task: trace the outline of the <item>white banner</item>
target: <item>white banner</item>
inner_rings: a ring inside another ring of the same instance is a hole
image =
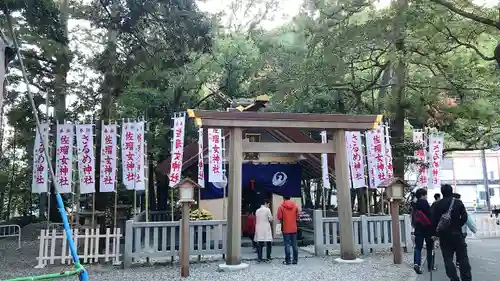
[[[140,121],[135,123],[136,133],[136,143],[135,147],[136,153],[136,165],[135,188],[137,190],[145,190],[145,142],[144,135],[145,129],[144,131],[145,121]]]
[[[115,190],[117,174],[117,124],[112,124],[110,125],[102,125],[101,151],[100,174],[100,192],[114,192]]]
[[[222,168],[223,162],[222,148],[221,146],[222,140],[222,136],[221,129],[217,129],[209,128],[208,131],[208,150],[209,172],[209,182],[215,182],[217,183],[224,182],[223,167]]]
[[[76,125],[77,154],[78,156],[78,166],[80,189],[81,194],[95,193],[95,164],[94,151],[93,128],[94,124],[83,124],[81,125]]]
[[[331,188],[329,179],[328,162],[327,154],[326,153],[322,153],[321,155],[322,171],[322,182],[323,186],[325,189],[329,189]],[[327,143],[327,133],[326,131],[322,131],[321,133],[321,137],[322,143]]]
[[[385,127],[384,125],[385,131],[385,148],[386,154],[385,152],[386,166],[386,177],[389,178],[393,178],[394,174],[393,167],[392,148],[390,141],[390,134],[389,127],[387,124]]]
[[[205,180],[204,167],[204,155],[203,136],[203,128],[199,128],[198,133],[198,184],[202,187],[204,187]]]
[[[72,191],[71,187],[72,183],[73,159],[73,151],[74,129],[74,124],[58,124],[57,127],[56,154],[56,172],[55,170],[56,181],[59,183],[58,188],[58,193],[71,193]]]
[[[174,118],[173,136],[171,154],[171,162],[169,180],[169,186],[172,187],[179,183],[181,179],[182,168],[183,164],[184,141],[185,129],[185,113],[180,113],[180,115]]]
[[[423,148],[415,150],[415,158],[417,162],[416,167],[417,177],[417,181],[416,183],[417,187],[422,187],[427,188],[429,182],[428,175],[429,175],[428,170],[427,164],[425,135],[423,131],[415,129],[413,132],[413,142],[421,146]]]
[[[366,138],[367,156],[368,160],[369,180],[369,188],[377,188],[380,183],[386,178],[385,158],[384,135],[380,126],[377,130],[367,131],[365,134]]]
[[[349,142],[350,152],[348,155],[352,181],[353,185],[352,184],[353,188],[361,188],[366,186],[365,175],[364,155],[362,146],[361,133],[356,131],[346,132],[348,144]]]
[[[136,149],[135,150],[136,142],[136,135],[135,123],[126,122],[122,123],[121,139],[122,173],[122,181],[125,186],[127,190],[133,190],[135,186],[136,164],[136,155],[135,157]]]
[[[444,134],[432,134],[429,138],[429,152],[431,156],[430,161],[430,167],[431,171],[430,176],[430,181],[429,188],[440,188],[441,184],[440,179],[441,164],[442,162],[444,143]]]
[[[40,128],[42,135],[41,137],[39,133],[37,128],[36,131],[36,135],[34,144],[33,161],[33,166],[32,193],[42,193],[47,192],[48,186],[48,171],[47,160],[44,153],[44,143],[48,143],[49,126],[47,123],[43,123]]]

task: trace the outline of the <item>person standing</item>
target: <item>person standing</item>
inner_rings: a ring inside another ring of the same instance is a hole
[[[435,193],[434,196],[434,201],[431,206],[431,213],[433,212],[434,208],[437,203],[441,198],[441,194],[439,193]]]
[[[413,209],[412,218],[413,216],[412,224],[414,228],[415,243],[414,258],[414,269],[417,274],[422,274],[421,263],[421,258],[423,246],[425,241],[427,253],[427,266],[429,272],[436,269],[434,268],[433,250],[434,242],[432,238],[434,234],[434,229],[431,220],[431,208],[427,200],[427,189],[421,188],[415,192],[416,201],[413,205]]]
[[[462,201],[454,198],[452,185],[447,184],[441,185],[441,192],[443,197],[436,205],[432,219],[433,227],[436,227],[437,235],[439,237],[442,254],[445,265],[446,273],[448,277],[452,281],[472,281],[471,268],[467,252],[467,246],[462,231],[462,226],[466,224],[468,217],[465,207]],[[456,254],[457,262],[461,265],[459,266],[461,280],[458,276],[455,265],[452,258]]]
[[[277,215],[277,219],[281,221],[283,238],[284,239],[285,255],[285,259],[284,264],[288,265],[292,263],[292,264],[298,264],[297,229],[297,225],[298,209],[295,203],[291,201],[289,196],[284,196],[284,200],[278,209]],[[293,255],[293,259],[291,262],[290,253],[290,247]]]
[[[263,250],[264,244],[266,247],[266,260],[271,260],[272,240],[273,240],[271,224],[273,217],[271,212],[269,208],[270,204],[268,200],[265,200],[263,205],[256,211],[256,222],[255,235],[254,239],[257,243],[257,251],[258,261],[260,262],[264,261],[263,256]]]
[[[253,249],[257,252],[258,247],[257,243],[255,241],[254,236],[255,238],[256,221],[256,217],[254,213],[250,212],[247,213],[247,218],[244,230],[243,231],[243,236],[248,238],[251,240]]]

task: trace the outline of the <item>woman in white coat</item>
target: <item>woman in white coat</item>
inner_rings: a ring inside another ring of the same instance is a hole
[[[270,204],[268,200],[265,200],[264,204],[257,210],[255,214],[256,218],[256,222],[255,235],[254,239],[258,245],[257,247],[258,261],[263,261],[262,257],[264,244],[266,245],[266,260],[271,260],[271,255],[272,241],[273,241],[271,224],[273,217],[270,209],[269,208]]]

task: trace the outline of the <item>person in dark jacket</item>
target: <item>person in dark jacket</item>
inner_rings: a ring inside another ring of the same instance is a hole
[[[434,196],[435,201],[432,203],[431,208],[431,214],[434,213],[435,205],[436,207],[437,201],[438,203],[440,199],[441,201],[441,194],[439,193],[435,193]]]
[[[447,275],[451,281],[472,281],[471,269],[467,252],[467,248],[464,236],[462,234],[462,226],[467,222],[468,216],[464,205],[461,200],[455,199],[451,185],[445,184],[441,186],[441,191],[443,198],[436,204],[432,220],[434,230],[436,228],[443,215],[448,212],[450,206],[452,206],[450,214],[451,218],[449,226],[436,234],[440,240],[440,245]],[[456,253],[457,262],[461,265],[459,267],[461,279],[458,277],[455,265],[453,261],[453,257]]]
[[[424,241],[426,243],[428,271],[435,270],[432,256],[433,246],[433,242],[432,237],[435,233],[431,220],[431,209],[427,199],[427,189],[421,188],[415,192],[415,196],[417,199],[413,206],[413,219],[412,223],[414,228],[415,243],[414,258],[414,269],[417,274],[422,274],[421,265],[421,257]]]

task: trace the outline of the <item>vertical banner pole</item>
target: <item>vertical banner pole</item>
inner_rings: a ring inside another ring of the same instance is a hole
[[[47,229],[49,228],[50,222],[51,199],[50,193],[51,189],[51,178],[49,174],[47,174],[47,194],[46,192],[47,198]],[[52,161],[53,151],[50,147],[49,142],[50,144],[50,127],[51,129],[48,108],[48,100],[47,102],[47,111],[46,109],[47,114],[48,132],[46,137],[47,139],[46,144],[47,142],[47,147],[50,157],[51,158],[46,161]]]
[[[147,152],[145,148],[144,151],[145,152],[143,156],[144,158],[144,168],[143,170],[145,175],[144,178],[144,185],[145,189],[144,193],[145,199],[146,219],[146,222],[149,222],[149,212],[150,214],[149,207],[149,186],[149,181],[146,175],[149,168],[147,154]],[[147,142],[145,141],[144,140],[143,144],[146,149],[147,146]],[[145,133],[144,135],[143,133],[143,139],[144,137]]]
[[[94,190],[94,193],[92,195],[92,226],[94,229],[95,225],[95,213],[96,209],[95,204],[96,200],[96,193]],[[92,130],[91,135],[92,138],[94,138],[94,128],[95,128],[94,124],[94,120],[93,119],[92,124],[94,126],[91,126]],[[95,149],[93,145],[92,148],[93,154],[95,157]],[[95,166],[96,165],[94,161],[94,168]]]
[[[220,129],[221,141],[222,147],[221,152],[222,150],[222,165],[221,169],[222,169],[223,176],[226,182],[226,184],[223,184],[223,220],[226,220],[227,216],[226,198],[226,194],[227,182],[228,184],[227,178],[225,175],[226,170],[225,165],[225,157],[226,151],[225,153],[226,145],[226,141],[224,135],[224,133],[222,129]]]
[[[170,187],[170,199],[171,215],[171,221],[174,221],[174,201],[173,203],[174,199],[173,189],[174,188]]]

